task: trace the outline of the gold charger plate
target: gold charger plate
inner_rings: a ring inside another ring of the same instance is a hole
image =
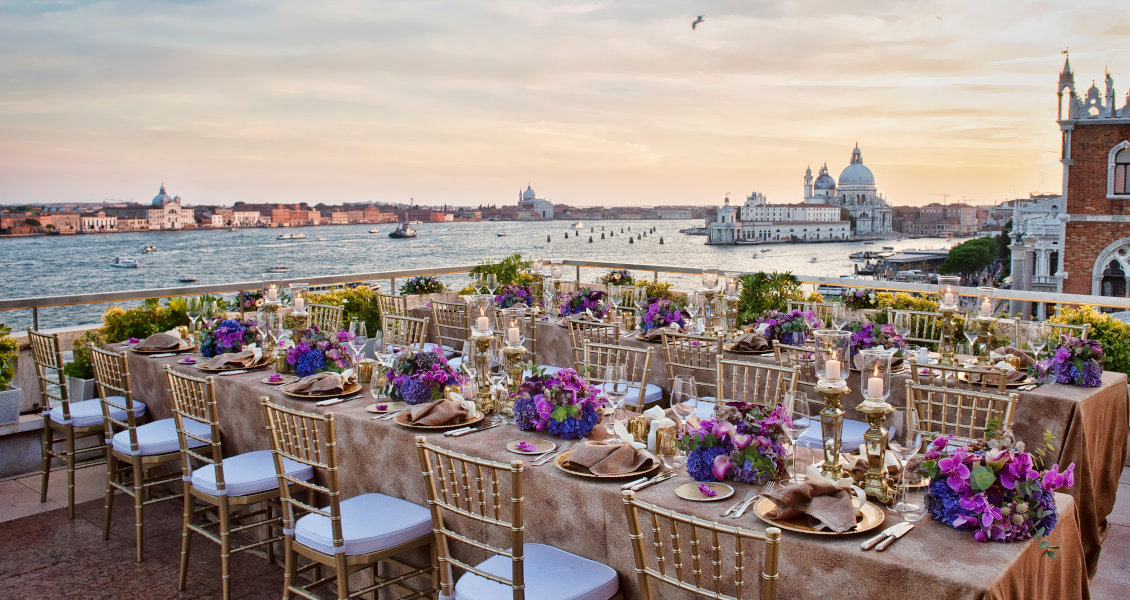
[[[702,493],[699,488],[701,482],[692,482],[681,485],[675,489],[676,496],[691,501],[706,502],[722,500],[731,497],[734,493],[733,487],[727,484],[719,482],[713,482],[705,484],[708,488],[716,492],[716,496],[708,496]]]
[[[284,385],[292,383],[299,381],[300,378],[295,375],[287,375],[283,374],[279,380],[275,381],[271,381],[269,376],[261,379],[261,383],[269,384],[274,385]]]
[[[140,354],[156,354],[169,353],[176,354],[193,351],[197,350],[197,346],[194,345],[189,347],[175,350],[156,350],[135,348],[130,348],[130,351]]]
[[[548,440],[517,440],[506,443],[506,447],[508,451],[518,454],[527,455],[536,455],[546,453],[556,449],[556,444]],[[519,450],[517,446],[520,442],[525,442],[535,447],[536,451],[525,451]]]
[[[405,410],[392,419],[398,424],[408,428],[414,429],[438,431],[476,425],[486,417],[483,413],[477,411],[476,416],[462,422],[442,425],[418,425],[409,423],[410,411]]]
[[[399,401],[389,401],[387,402],[378,402],[367,406],[366,410],[372,413],[383,414],[391,412],[395,412],[407,408],[407,403]],[[375,407],[382,405],[387,407],[383,410],[379,410]]]
[[[785,521],[772,519],[767,516],[777,505],[771,500],[763,497],[754,506],[755,512],[758,517],[771,525],[784,529],[801,533],[830,536],[851,535],[866,532],[876,528],[884,523],[885,517],[882,509],[869,502],[865,502],[860,509],[860,514],[857,518],[857,524],[853,529],[840,533],[829,530],[818,530],[808,525],[790,521]]]
[[[247,371],[258,370],[274,364],[274,361],[269,359],[263,359],[259,362],[245,367],[235,366],[216,368],[211,368],[207,366],[207,361],[199,361],[194,366],[201,371],[209,373],[219,373],[229,371],[243,370]]]
[[[1037,380],[1027,375],[1023,379],[1015,382],[1007,382],[1005,386],[1007,388],[1015,388],[1020,387],[1034,383],[1036,383]],[[961,382],[970,383],[966,373],[958,373],[957,377]],[[996,387],[997,383],[989,383],[985,383],[987,388]],[[970,385],[977,385],[981,382],[975,382]]]
[[[631,472],[613,475],[598,475],[582,468],[574,468],[563,464],[573,452],[573,450],[569,450],[555,457],[553,462],[554,466],[567,473],[583,477],[597,479],[620,479],[644,476],[656,471],[660,469],[661,465],[657,459],[652,462],[656,463],[652,467],[639,469]]]
[[[354,394],[358,392],[362,389],[362,384],[355,382],[346,387],[343,391],[337,392],[327,392],[311,394],[300,393],[289,391],[298,381],[282,388],[283,392],[289,396],[297,399],[312,400],[318,400],[337,397],[342,397]]]

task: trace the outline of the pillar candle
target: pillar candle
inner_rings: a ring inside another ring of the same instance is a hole
[[[489,321],[488,317],[484,316],[479,316],[476,320],[476,329],[480,331],[487,331],[489,328]]]
[[[944,295],[943,300],[943,305],[948,306],[953,306],[955,303],[955,298],[952,292],[947,291]]]
[[[840,362],[837,360],[826,360],[826,378],[829,380],[840,380]]]
[[[272,301],[277,301],[277,289],[274,285],[270,285],[267,291],[268,300],[274,302]]]
[[[512,327],[507,329],[507,336],[508,342],[512,345],[516,345],[520,344],[520,329],[516,327]]]
[[[304,312],[305,301],[303,297],[300,296],[295,299],[294,304],[294,311],[298,313]]]
[[[981,305],[980,312],[981,316],[990,316],[992,311],[992,306],[990,300],[986,298]]]
[[[880,377],[872,377],[868,379],[868,392],[867,394],[869,398],[882,398],[884,390],[884,380]]]

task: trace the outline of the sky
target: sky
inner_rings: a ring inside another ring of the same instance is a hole
[[[468,205],[510,203],[530,183],[541,198],[573,205],[717,204],[728,194],[737,201],[756,189],[774,202],[801,201],[804,169],[824,164],[838,177],[857,142],[882,194],[893,204],[923,204],[944,199],[985,203],[1061,189],[1055,92],[1066,46],[1082,92],[1110,66],[1121,106],[1130,77],[1130,14],[1122,0],[893,1],[791,0],[747,1],[479,1],[269,0],[80,2],[0,1],[0,204],[152,199],[161,183],[190,204],[249,202],[407,202]],[[693,31],[690,22],[701,13],[706,20]]]

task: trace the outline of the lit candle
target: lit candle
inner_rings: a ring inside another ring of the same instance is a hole
[[[987,297],[982,303],[980,308],[980,312],[981,316],[986,317],[991,315],[992,310],[992,306],[990,301]]]
[[[943,305],[948,306],[952,306],[956,304],[954,295],[952,291],[952,287],[948,286],[943,298]]]
[[[277,300],[277,287],[273,284],[268,287],[267,294],[268,300],[273,302]]]
[[[727,277],[723,274],[724,275],[719,275],[718,280],[718,289],[726,289],[727,285]]]
[[[520,344],[520,331],[518,327],[511,327],[507,329],[507,337],[510,344],[515,346]]]
[[[485,309],[480,308],[480,316],[477,317],[476,322],[476,330],[483,332],[489,330],[489,320],[485,313]]]
[[[294,311],[297,313],[303,313],[305,304],[304,298],[301,296],[295,297],[294,306]]]
[[[556,266],[555,265],[552,269],[552,277],[555,279],[560,279],[562,274],[562,271],[560,267]]]
[[[826,360],[826,378],[829,380],[840,380],[840,361],[832,359]]]
[[[732,280],[727,284],[727,296],[736,296],[736,282]]]
[[[876,364],[873,374],[873,376],[868,379],[867,394],[869,398],[877,399],[883,397],[884,389],[884,383],[883,378],[879,376],[879,368]]]

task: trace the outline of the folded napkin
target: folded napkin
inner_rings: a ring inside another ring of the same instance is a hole
[[[992,367],[1002,371],[1007,383],[1016,383],[1022,381],[1027,376],[1025,371],[1017,370],[1005,361],[1000,361]],[[970,383],[981,383],[983,377],[985,385],[990,385],[992,386],[999,385],[1000,379],[1000,375],[994,374],[986,374],[983,376],[979,374],[970,374]]]
[[[293,385],[290,389],[291,393],[310,394],[326,394],[341,393],[350,385],[356,382],[356,376],[351,369],[340,374],[331,372],[324,372],[308,376]]]
[[[729,349],[732,351],[747,352],[766,352],[771,350],[771,346],[764,336],[759,333],[752,332],[743,334],[737,337],[731,345]]]
[[[212,357],[207,364],[207,368],[214,369],[218,369],[227,367],[244,368],[248,367],[256,363],[258,358],[255,352],[251,350],[246,350],[238,352],[225,353]]]
[[[181,349],[183,340],[178,336],[167,333],[157,333],[148,337],[137,345],[134,349],[147,350],[155,350],[153,351],[163,350],[168,351]]]
[[[411,407],[408,413],[408,422],[416,425],[435,426],[462,423],[470,419],[472,413],[458,402],[447,399],[441,399],[432,402]]]
[[[662,342],[663,331],[670,331],[670,329],[659,327],[653,328],[646,331],[641,334],[642,339],[649,342]]]
[[[567,461],[571,466],[587,468],[594,475],[615,475],[633,472],[641,469],[654,467],[655,460],[650,453],[641,450],[630,444],[609,444],[597,442],[587,441],[575,447]]]
[[[1024,368],[1035,366],[1036,362],[1033,357],[1021,350],[1010,345],[994,350],[994,352],[1000,355],[1012,355],[1020,358],[1021,366]]]
[[[763,496],[773,501],[776,507],[767,514],[768,518],[779,520],[791,520],[804,516],[819,523],[812,525],[819,529],[827,528],[839,533],[852,529],[856,524],[857,509],[852,501],[853,495],[850,490],[845,490],[832,483],[816,482],[805,482],[790,485],[784,488],[765,492]]]

